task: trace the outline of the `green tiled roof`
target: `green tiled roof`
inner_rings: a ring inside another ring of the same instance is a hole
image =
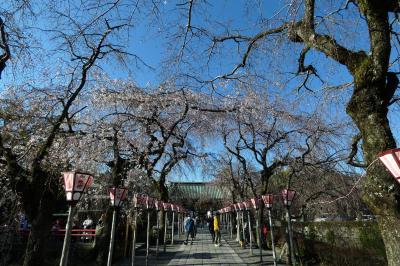
[[[221,200],[228,199],[230,194],[229,190],[222,188],[211,183],[203,182],[170,182],[169,187],[170,195],[171,199],[201,199],[199,198],[208,199]]]

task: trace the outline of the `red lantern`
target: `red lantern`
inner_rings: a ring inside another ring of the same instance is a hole
[[[133,202],[134,208],[138,208],[146,206],[147,198],[147,196],[141,194],[135,193],[133,198]]]
[[[398,149],[392,149],[378,154],[379,158],[381,161],[394,177],[399,183],[400,181],[400,148],[396,148]]]
[[[281,193],[284,205],[288,207],[290,207],[295,196],[296,192],[296,191],[289,189],[285,189],[281,191]]]
[[[163,208],[162,201],[159,200],[155,200],[154,203],[155,208],[157,211],[161,210],[162,206]]]
[[[149,196],[146,196],[146,209],[151,209],[155,207],[155,199]]]
[[[273,205],[273,202],[274,198],[273,194],[265,194],[267,195],[263,195],[262,197],[264,204],[267,207],[265,208],[271,209]]]
[[[251,203],[254,209],[258,209],[260,205],[261,201],[259,198],[252,198],[251,201]]]
[[[165,211],[168,211],[170,209],[170,205],[172,204],[164,202],[162,203],[163,205],[163,207]]]
[[[128,188],[122,187],[113,187],[109,188],[109,194],[111,202],[111,205],[115,207],[119,207],[121,206],[124,199],[125,199]]]
[[[86,193],[89,186],[93,185],[93,177],[89,174],[72,171],[70,172],[64,172],[62,173],[64,180],[64,186],[66,194],[66,198],[67,202],[74,203],[78,202],[84,193]]]
[[[243,203],[245,207],[246,210],[249,210],[251,206],[251,202],[249,201],[244,201]]]

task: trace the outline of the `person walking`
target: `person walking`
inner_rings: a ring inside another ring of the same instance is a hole
[[[215,238],[215,246],[220,246],[221,244],[221,240],[220,225],[219,212],[216,212],[216,213],[213,219],[213,223]]]
[[[90,216],[87,216],[86,220],[84,220],[83,225],[82,223],[83,229],[87,230],[88,229],[92,229],[93,223],[93,221]],[[84,241],[82,242],[89,242],[91,239],[91,237],[85,236],[86,237],[82,237],[80,238]],[[84,234],[90,234],[86,231],[84,231]]]
[[[214,226],[214,223],[212,213],[211,211],[208,211],[207,216],[207,223],[209,230],[212,240],[213,244],[215,240]]]
[[[188,214],[184,221],[184,225],[186,237],[186,239],[184,242],[185,246],[186,245],[188,244],[189,236],[190,234],[191,240],[191,246],[193,243],[195,227],[195,222],[193,218]]]

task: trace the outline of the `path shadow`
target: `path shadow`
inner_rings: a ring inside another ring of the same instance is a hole
[[[212,259],[212,255],[209,253],[194,253],[193,256],[194,259]]]

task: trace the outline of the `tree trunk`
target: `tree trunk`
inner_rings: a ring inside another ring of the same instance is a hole
[[[110,236],[112,219],[112,215],[113,211],[112,207],[108,207],[104,215],[103,223],[103,227],[101,231],[96,236],[96,240],[94,249],[96,253],[96,259],[97,265],[105,265],[107,264],[108,254],[108,249],[110,241]]]
[[[31,225],[31,230],[28,238],[23,265],[26,266],[30,266],[43,265],[45,260],[45,248],[49,237],[53,219],[52,215],[60,199],[59,196],[59,183],[54,180],[46,172],[36,169],[31,175],[31,183],[25,185],[21,193],[24,210]]]
[[[39,205],[36,210],[36,216],[32,212],[29,218],[31,222],[31,230],[29,235],[25,253],[24,261],[23,266],[29,266],[44,265],[45,257],[45,248],[49,237],[52,224],[53,214],[56,202],[56,197],[52,193],[48,191],[44,191],[43,195],[40,200],[38,204]]]
[[[396,146],[394,139],[389,126],[389,122],[387,118],[388,108],[388,104],[394,92],[395,88],[390,88],[392,84],[384,78],[377,78],[371,73],[373,68],[371,63],[366,60],[366,64],[360,66],[355,76],[355,87],[353,95],[347,107],[347,112],[353,119],[360,131],[363,140],[362,147],[365,162],[369,165],[376,159],[378,153]],[[374,166],[370,167],[362,184],[362,197],[372,211],[378,218],[378,222],[382,237],[385,244],[388,265],[394,266],[399,264],[400,260],[400,225],[399,220],[400,216],[399,209],[400,189],[399,185],[394,178],[389,175],[382,165],[377,162]],[[397,77],[395,81],[397,88]]]

